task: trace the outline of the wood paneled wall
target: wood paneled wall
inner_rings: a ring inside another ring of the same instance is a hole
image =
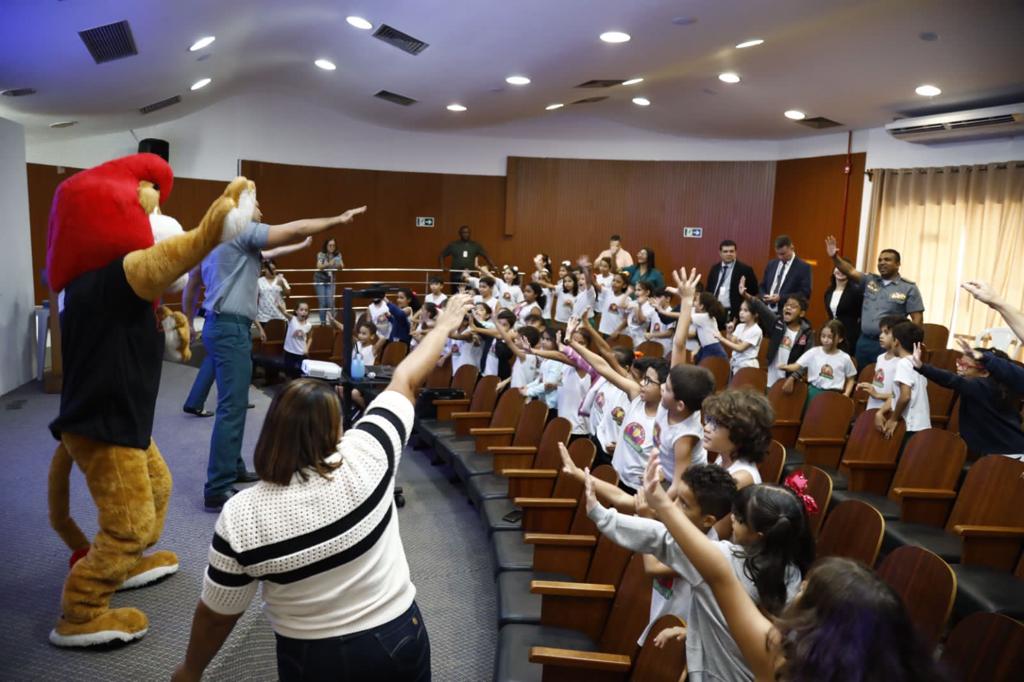
[[[843,223],[843,204],[847,177],[845,173],[846,155],[840,155],[778,161],[777,165],[771,239],[765,242],[762,252],[766,260],[774,257],[773,240],[779,234],[787,234],[792,238],[799,256],[812,264],[813,278],[811,303],[809,317],[816,327],[822,324],[827,318],[823,299],[833,267],[825,250],[824,240],[829,233],[842,241],[841,254],[856,263],[866,154],[852,154],[845,230]]]
[[[763,266],[763,245],[769,239],[775,171],[775,162],[672,162],[554,159],[510,157],[508,163],[508,196],[506,210],[506,234],[510,235],[501,256],[528,264],[535,252],[546,251],[555,260],[587,253],[593,256],[607,246],[609,234],[621,234],[624,246],[634,253],[644,246],[655,250],[657,267],[664,272],[684,265],[695,266],[704,274],[716,260],[719,241],[728,238],[737,242],[741,259],[758,267]],[[702,239],[683,239],[683,227],[703,227]]]

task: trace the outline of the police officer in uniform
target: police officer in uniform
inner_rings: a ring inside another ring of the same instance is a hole
[[[878,339],[880,333],[879,322],[885,315],[907,316],[916,324],[922,324],[924,307],[920,292],[915,283],[900,277],[899,272],[901,261],[900,253],[893,249],[882,250],[879,254],[877,264],[878,274],[858,272],[849,261],[839,256],[835,237],[830,235],[826,239],[826,249],[835,266],[852,280],[864,286],[864,297],[861,318],[861,334],[855,349],[855,359],[859,369],[875,361],[882,351]]]

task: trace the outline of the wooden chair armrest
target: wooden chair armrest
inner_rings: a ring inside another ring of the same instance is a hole
[[[773,426],[796,426],[801,425],[802,421],[798,419],[776,419],[773,424]]]
[[[628,674],[632,667],[632,659],[626,655],[597,652],[588,652],[548,647],[530,647],[529,662],[562,667],[591,669],[597,671]]]
[[[797,443],[800,444],[813,446],[824,445],[842,445],[846,443],[846,438],[824,437],[805,437],[801,438],[798,438]]]
[[[597,540],[596,536],[582,535],[563,534],[543,533],[525,533],[522,541],[526,544],[542,545],[588,547],[596,546]]]
[[[556,470],[536,469],[505,469],[502,474],[507,478],[552,479],[557,477],[558,472]]]
[[[532,580],[530,589],[531,593],[543,595],[579,598],[614,599],[616,592],[616,586],[607,584],[572,582]]]
[[[851,469],[889,470],[895,470],[898,465],[894,462],[888,462],[864,460],[843,460],[841,463]]]
[[[517,430],[513,427],[479,427],[475,428],[471,428],[469,433],[473,436],[502,435],[514,435]]]
[[[537,453],[537,448],[534,446],[489,446],[487,449],[488,452],[495,455],[502,454],[514,454],[531,455]]]
[[[578,505],[578,501],[570,498],[537,498],[517,497],[512,501],[516,506],[525,509],[575,509]]]
[[[484,418],[489,419],[492,415],[492,413],[483,411],[475,412],[465,411],[467,412],[456,412],[451,415],[454,420],[467,419],[475,419]]]
[[[893,489],[893,493],[900,498],[939,499],[945,499],[950,500],[956,498],[957,494],[955,491],[949,490],[922,488],[916,488],[898,487]]]
[[[438,407],[445,406],[470,405],[470,399],[434,399],[433,402],[433,406]]]
[[[1024,527],[1008,526],[998,526],[976,525],[967,524],[963,525],[953,525],[953,531],[962,536],[969,537],[1010,538],[1024,538]]]

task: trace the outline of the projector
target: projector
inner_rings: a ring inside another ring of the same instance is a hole
[[[302,363],[301,367],[303,374],[309,377],[325,380],[336,381],[341,378],[342,370],[340,366],[331,362],[306,359]]]

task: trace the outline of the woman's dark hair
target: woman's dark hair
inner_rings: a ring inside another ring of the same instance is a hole
[[[647,251],[647,257],[646,266],[649,271],[654,270],[656,266],[655,263],[655,253],[650,247],[644,247],[640,250]]]
[[[786,574],[790,564],[794,564],[803,576],[809,569],[815,554],[814,541],[809,528],[804,505],[789,488],[773,485],[759,484],[745,487],[738,492],[733,504],[733,514],[737,521],[747,526],[761,537],[753,544],[743,547],[739,554],[744,560],[743,572],[756,586],[758,593],[758,603],[767,613],[779,615],[787,603],[787,589]]]
[[[715,383],[713,375],[708,369],[692,365],[685,365],[681,364],[671,368],[668,377],[669,384],[675,399],[683,402],[690,412],[696,412],[700,410],[705,399],[715,391]]]
[[[296,473],[304,482],[308,479],[307,467],[326,479],[340,465],[324,461],[337,450],[341,425],[340,401],[332,387],[320,381],[312,379],[297,379],[285,385],[273,400],[267,413],[254,453],[254,467],[261,480],[284,486],[289,485]]]
[[[712,293],[705,291],[700,293],[698,299],[701,305],[713,320],[714,319],[719,330],[724,330],[728,320],[728,316],[724,307],[716,296]]]
[[[323,243],[321,253],[325,254],[329,253],[327,249],[329,243],[333,241],[335,242],[335,253],[339,253],[340,250],[338,249],[336,239],[335,237],[328,237]]]
[[[404,288],[399,288],[399,292],[403,293],[406,297],[414,313],[420,311],[421,303],[415,293],[411,289],[402,287]]]
[[[818,562],[807,576],[807,583],[800,597],[790,604],[776,621],[784,662],[776,678],[788,680],[834,680],[838,681],[885,680],[889,682],[929,682],[949,679],[916,631],[898,594],[869,568],[849,559],[833,557]]]
[[[536,347],[540,340],[541,336],[539,331],[532,327],[526,326],[518,330],[518,334],[523,337],[526,338],[531,348]]]
[[[537,305],[543,310],[546,303],[546,298],[543,287],[539,284],[535,282],[529,282],[526,287],[534,292]]]
[[[720,520],[731,511],[737,491],[735,479],[723,468],[714,464],[703,465],[692,465],[685,470],[681,477],[693,493],[700,507],[701,516],[711,515]]]
[[[751,389],[728,389],[708,396],[704,401],[701,409],[704,417],[729,430],[730,434],[729,439],[736,448],[736,458],[755,464],[763,460],[772,439],[771,432],[774,420],[774,412],[766,396]]]

